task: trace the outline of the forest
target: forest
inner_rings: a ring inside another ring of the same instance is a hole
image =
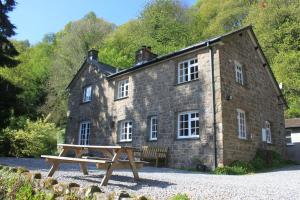
[[[133,65],[135,52],[140,46],[145,45],[151,46],[153,51],[160,55],[172,52],[198,42],[251,24],[278,82],[282,84],[284,94],[289,106],[285,113],[285,118],[300,117],[300,5],[299,0],[199,0],[192,6],[186,6],[183,1],[175,0],[153,0],[148,2],[140,12],[137,17],[119,26],[98,17],[93,12],[87,13],[81,20],[69,22],[61,31],[54,33],[47,33],[39,43],[33,45],[26,41],[8,40],[14,33],[15,28],[12,24],[11,32],[6,34],[6,28],[1,27],[1,40],[11,43],[8,55],[0,51],[0,89],[1,93],[0,100],[0,140],[7,135],[14,134],[11,140],[18,141],[18,135],[22,138],[20,131],[31,131],[32,137],[43,127],[50,130],[56,129],[62,133],[66,125],[67,103],[67,95],[66,87],[81,65],[89,49],[94,48],[99,50],[99,61],[121,68],[128,68]],[[3,13],[11,12],[16,5],[12,3]],[[26,152],[19,152],[16,147],[14,154],[26,154]],[[21,142],[23,146],[29,145]]]

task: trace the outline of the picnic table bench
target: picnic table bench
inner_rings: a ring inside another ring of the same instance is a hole
[[[135,181],[139,180],[139,178],[137,169],[142,168],[146,162],[142,161],[135,161],[133,152],[134,148],[133,147],[111,146],[101,146],[83,145],[61,144],[57,144],[62,150],[58,156],[42,155],[41,157],[46,159],[46,161],[52,164],[51,168],[48,174],[48,177],[51,177],[59,167],[60,163],[77,163],[80,165],[80,169],[84,175],[88,175],[88,171],[86,165],[86,164],[90,163],[95,164],[98,169],[105,169],[106,171],[105,175],[101,182],[101,186],[105,186],[110,178],[114,169],[123,169],[128,168],[132,170]],[[107,156],[103,158],[95,157],[83,157],[82,155],[90,150],[99,151]],[[75,152],[75,157],[66,157],[64,156],[71,151]],[[125,154],[129,160],[121,160],[120,158],[121,154]]]

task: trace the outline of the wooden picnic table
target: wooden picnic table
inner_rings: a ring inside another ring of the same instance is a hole
[[[141,161],[134,161],[134,148],[126,146],[125,147],[119,146],[107,146],[85,145],[61,144],[57,144],[61,148],[61,152],[58,156],[54,156],[42,155],[41,157],[45,158],[48,162],[52,164],[50,171],[49,169],[48,177],[52,176],[58,168],[61,163],[77,163],[80,165],[80,169],[84,175],[88,175],[88,171],[86,165],[88,163],[93,163],[97,165],[95,167],[105,169],[106,171],[105,175],[101,182],[101,186],[106,186],[111,176],[114,169],[121,168],[129,168],[132,170],[134,178],[138,182],[139,178],[137,167],[142,167],[145,162]],[[102,158],[88,157],[83,157],[81,156],[91,150],[97,151],[102,153],[107,156]],[[71,157],[64,157],[71,151],[75,152],[75,158]],[[128,160],[121,160],[120,157],[123,153],[127,156]]]

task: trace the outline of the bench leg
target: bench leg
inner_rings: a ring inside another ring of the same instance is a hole
[[[58,169],[59,163],[55,162],[53,162],[52,166],[50,170],[51,171],[49,171],[47,176],[50,177],[52,177],[56,170]]]
[[[84,175],[88,175],[88,171],[86,166],[87,165],[82,163],[78,165],[80,165],[80,171],[82,171]],[[82,154],[81,151],[82,150],[76,150],[75,153],[77,158],[80,158]]]
[[[106,186],[112,174],[114,167],[120,156],[122,152],[121,150],[116,150],[116,151],[113,157],[112,162],[113,163],[109,164],[106,170],[106,173],[101,182],[100,186]]]
[[[158,167],[158,163],[159,159],[157,156],[156,161],[156,167]]]
[[[134,178],[137,182],[139,179],[139,177],[138,172],[136,168],[136,166],[134,160],[134,154],[132,150],[133,149],[126,149],[126,153],[127,153],[131,169],[133,173]]]

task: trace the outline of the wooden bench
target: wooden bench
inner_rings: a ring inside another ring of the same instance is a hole
[[[52,168],[50,170],[48,174],[48,177],[51,177],[58,168],[60,163],[77,163],[81,164],[81,169],[82,169],[84,174],[87,175],[88,173],[84,164],[90,163],[99,164],[108,164],[112,162],[108,160],[101,160],[81,158],[65,157],[61,156],[57,156],[41,155],[41,157],[46,159],[46,161],[52,164]]]
[[[160,159],[164,160],[165,167],[166,165],[167,167],[167,160],[168,148],[166,147],[148,146],[142,146],[141,151],[141,159],[142,161],[147,160],[155,160],[156,167],[158,167],[159,158]]]

